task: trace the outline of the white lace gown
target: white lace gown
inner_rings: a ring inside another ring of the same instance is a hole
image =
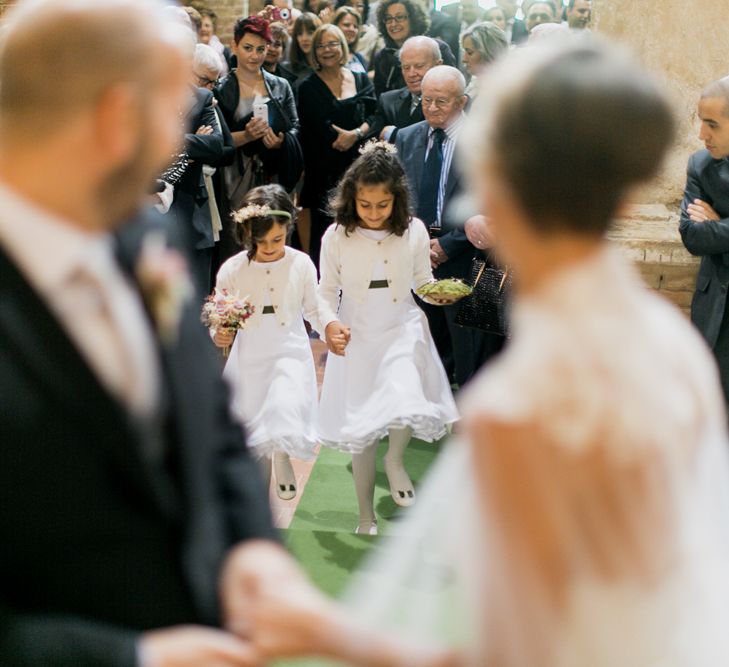
[[[238,332],[222,374],[232,387],[231,411],[246,427],[247,443],[256,458],[270,458],[274,452],[281,452],[302,460],[313,459],[317,443],[316,425],[317,417],[317,383],[312,351],[302,316],[294,317],[283,327],[276,313],[264,313],[264,308],[273,306],[270,296],[273,286],[288,280],[287,290],[300,289],[305,298],[292,294],[277,298],[282,302],[299,299],[300,309],[312,320],[317,304],[315,267],[311,264],[309,284],[296,285],[289,279],[293,264],[311,263],[310,258],[287,246],[284,258],[271,263],[249,262],[243,253],[232,258],[221,267],[216,285],[242,297],[250,294],[257,312],[257,322]]]
[[[389,427],[410,426],[413,430],[413,436],[430,443],[446,436],[448,426],[459,418],[450,386],[430,333],[426,317],[411,295],[394,302],[390,288],[367,289],[365,303],[357,303],[346,294],[342,294],[339,310],[339,320],[351,328],[351,339],[344,357],[328,354],[319,407],[319,434],[322,444],[345,452],[358,453],[386,436]],[[374,244],[388,236],[390,232],[358,228],[355,233],[367,238]],[[385,266],[381,259],[375,262],[371,281],[386,280]],[[402,246],[405,252],[408,246],[403,239]]]
[[[535,465],[492,470],[488,489],[483,474],[474,474],[486,448],[500,445],[482,441],[451,443],[419,491],[419,504],[351,588],[347,599],[364,622],[399,631],[421,642],[437,638],[462,646],[478,667],[717,667],[729,665],[729,447],[721,389],[710,353],[684,316],[649,290],[613,250],[608,250],[562,273],[527,299],[517,300],[513,313],[513,337],[503,356],[471,384],[461,404],[467,426],[482,418],[516,427],[526,425],[540,434]],[[523,544],[550,545],[551,569],[537,570]],[[545,580],[559,581],[559,604],[550,603]],[[531,526],[509,524],[512,516],[530,516]],[[514,508],[523,501],[531,503],[525,514]]]

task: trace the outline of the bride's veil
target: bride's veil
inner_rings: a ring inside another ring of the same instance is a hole
[[[454,439],[445,445],[418,491],[418,503],[394,523],[392,534],[382,538],[345,593],[342,601],[362,620],[362,625],[397,631],[401,638],[466,647],[474,642],[475,627],[467,573],[474,573],[476,563],[470,562],[483,552],[477,545],[479,533],[472,477],[468,469],[468,451],[464,442]]]

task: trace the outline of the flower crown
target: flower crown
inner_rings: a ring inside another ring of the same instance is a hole
[[[286,218],[289,220],[293,219],[291,213],[281,210],[272,209],[266,205],[250,204],[240,209],[231,215],[235,222],[240,224],[250,219],[255,218],[273,216]]]
[[[385,141],[377,140],[373,139],[364,144],[359,150],[360,155],[365,155],[380,150],[390,154],[397,154],[398,152],[395,145]]]

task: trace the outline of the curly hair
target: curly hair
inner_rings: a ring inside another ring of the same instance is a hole
[[[273,210],[285,211],[291,214],[291,219],[280,216],[266,216],[249,218],[241,222],[235,222],[233,230],[233,238],[240,247],[246,249],[249,261],[253,260],[257,251],[257,245],[256,240],[264,237],[272,228],[275,223],[286,226],[287,234],[292,230],[296,217],[296,208],[284,188],[277,184],[268,184],[251,189],[244,197],[241,208],[254,204],[267,207]]]
[[[409,19],[410,30],[408,37],[418,36],[426,34],[430,26],[430,19],[422,8],[412,0],[384,0],[377,6],[377,23],[378,29],[385,42],[386,48],[399,48],[389,35],[386,27],[385,20],[388,8],[395,4],[402,4],[406,9]]]
[[[246,33],[254,34],[262,38],[269,44],[272,40],[269,25],[267,20],[257,16],[250,16],[250,17],[239,19],[236,23],[234,29],[234,42],[237,46]]]
[[[347,170],[330,197],[329,206],[329,214],[336,219],[336,224],[344,227],[347,235],[360,226],[360,219],[357,213],[356,204],[358,187],[382,185],[394,198],[392,213],[389,222],[390,229],[396,236],[402,236],[407,230],[412,219],[410,196],[407,179],[403,166],[396,152],[381,145],[376,145],[367,149]]]

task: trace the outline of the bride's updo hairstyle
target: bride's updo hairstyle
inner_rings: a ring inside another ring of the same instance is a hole
[[[674,118],[666,97],[657,82],[624,52],[597,39],[582,39],[564,44],[551,42],[526,48],[505,58],[478,82],[485,92],[478,96],[469,117],[462,148],[472,183],[477,192],[486,182],[485,168],[496,172],[516,198],[533,228],[546,234],[557,230],[596,236],[606,232],[628,189],[655,176],[674,135]]]

